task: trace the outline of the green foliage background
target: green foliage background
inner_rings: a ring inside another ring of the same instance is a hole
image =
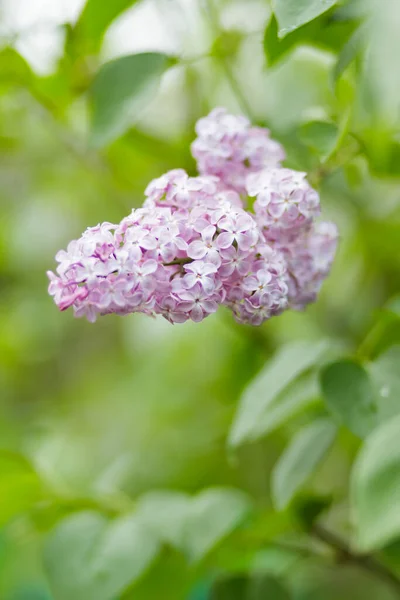
[[[400,597],[400,295],[400,70],[400,6],[397,0],[326,1],[322,0],[193,0],[188,11],[179,0],[161,0],[155,5],[182,52],[165,54],[149,43],[150,53],[108,60],[107,31],[129,9],[136,11],[149,0],[87,0],[76,23],[64,24],[64,53],[51,75],[37,75],[18,51],[18,40],[5,32],[0,53],[0,390],[0,599],[5,600],[282,600],[391,599]],[[142,200],[148,180],[174,167],[196,170],[189,148],[196,120],[217,105],[248,114],[254,122],[267,126],[288,151],[287,166],[308,172],[310,180],[320,191],[324,214],[338,223],[341,236],[337,260],[316,304],[303,313],[287,313],[256,330],[235,324],[223,310],[200,324],[174,325],[140,315],[123,318],[108,316],[94,325],[58,312],[46,292],[45,270],[54,267],[53,254],[90,225],[103,221],[117,222]]]

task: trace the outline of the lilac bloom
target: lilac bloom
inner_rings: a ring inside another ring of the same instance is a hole
[[[217,268],[215,264],[203,262],[202,260],[198,260],[184,266],[187,273],[183,278],[183,282],[186,288],[189,289],[193,288],[197,283],[201,285],[202,289],[206,291],[209,295],[215,288],[214,274],[217,272]]]
[[[182,300],[180,307],[184,312],[188,313],[191,319],[196,322],[200,322],[209,314],[216,312],[218,305],[216,301],[211,299],[207,293],[198,284],[191,289],[180,292],[179,298]]]
[[[221,260],[217,244],[214,238],[216,231],[215,226],[209,225],[201,232],[201,239],[193,241],[189,244],[187,253],[189,257],[196,260],[201,259],[207,259],[207,262],[211,262],[217,266],[221,265]]]

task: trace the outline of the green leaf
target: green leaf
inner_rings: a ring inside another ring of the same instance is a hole
[[[126,131],[140,117],[140,113],[154,96],[163,73],[174,63],[173,59],[164,54],[158,53],[143,53],[120,57],[107,63],[101,67],[94,80],[90,91],[92,112],[91,135],[92,143],[97,146],[101,146],[115,139]]]
[[[273,9],[277,19],[279,26],[278,36],[281,38],[303,25],[311,21],[328,10],[336,4],[336,0],[273,0]]]
[[[236,528],[248,514],[251,506],[247,495],[238,490],[226,488],[215,488],[205,490],[192,500],[189,513],[186,520],[186,537],[185,544],[187,553],[193,561],[197,561],[204,557],[209,551]]]
[[[261,438],[272,432],[300,413],[314,406],[320,402],[320,392],[316,374],[312,372],[298,378],[291,383],[266,406],[252,432],[252,439]]]
[[[185,549],[186,521],[188,517],[192,500],[187,494],[171,491],[154,491],[143,495],[138,502],[137,507],[137,511],[143,523],[157,536],[163,541],[177,548],[181,549]]]
[[[331,412],[356,435],[363,437],[371,431],[377,422],[376,409],[373,386],[368,374],[362,366],[351,360],[343,360],[326,366],[321,373],[321,383],[323,395],[327,405]]]
[[[379,423],[400,414],[400,346],[394,346],[381,355],[369,366],[369,370],[375,390]]]
[[[248,576],[239,574],[219,579],[215,582],[211,590],[210,596],[210,600],[246,600],[248,581]]]
[[[384,2],[376,1],[366,3],[369,11],[369,24],[367,34],[367,51],[364,55],[361,84],[360,88],[363,93],[363,101],[373,119],[374,135],[379,134],[379,129],[383,132],[387,129],[398,132],[398,121],[400,102],[400,71],[398,67],[398,57],[400,53],[400,38],[399,34],[400,20],[400,3],[396,0],[385,0]],[[377,148],[376,151],[385,153],[385,148]]]
[[[296,494],[310,477],[331,446],[336,436],[336,427],[329,419],[320,419],[308,425],[299,431],[279,459],[272,472],[271,481],[271,491],[274,504],[279,511],[287,507]]]
[[[326,342],[313,343],[309,342],[298,342],[283,347],[275,357],[270,360],[264,368],[251,382],[245,390],[241,398],[239,405],[229,437],[229,445],[236,446],[246,441],[259,438],[264,432],[259,423],[266,423],[264,416],[269,410],[271,405],[280,393],[297,377],[316,363],[326,353],[328,346]],[[289,409],[296,401],[290,400]]]
[[[47,541],[44,551],[44,560],[46,570],[57,599],[64,600],[113,600],[128,586],[141,577],[155,559],[159,549],[159,541],[142,523],[135,514],[128,514],[115,520],[111,521],[99,513],[88,511],[65,518],[54,530]]]
[[[89,42],[88,46],[94,51],[98,48],[103,38],[104,34],[113,21],[126,10],[138,2],[135,0],[115,0],[109,1],[87,0],[85,5],[74,29],[74,35],[82,38],[85,42]]]
[[[251,576],[241,575],[235,575],[233,576],[220,579],[215,582],[211,591],[210,600],[287,600],[291,599],[289,593],[278,579],[267,575],[255,575]]]
[[[0,85],[7,85],[11,84],[24,86],[30,83],[33,78],[32,72],[28,64],[25,60],[14,48],[7,47],[0,50]]]
[[[386,303],[385,308],[388,311],[398,318],[400,318],[400,294],[397,295],[393,297]]]
[[[361,51],[363,46],[365,30],[365,26],[361,25],[357,30],[356,28],[349,40],[344,45],[339,55],[333,71],[333,76],[335,81],[340,78],[343,73]]]
[[[323,160],[329,157],[335,148],[338,139],[339,131],[338,127],[334,123],[323,121],[313,121],[303,124],[299,128],[299,137],[305,144],[315,150]]]
[[[266,27],[264,35],[264,50],[267,62],[269,66],[273,66],[281,60],[285,55],[301,45],[307,45],[329,50],[336,53],[342,48],[344,43],[351,37],[357,24],[355,20],[347,20],[343,21],[335,18],[336,14],[331,11],[295,30],[287,35],[282,40],[278,36],[278,27],[277,20],[273,14]]]
[[[264,45],[264,50],[268,65],[272,66],[275,64],[290,51],[296,47],[297,45],[307,41],[307,37],[303,35],[303,27],[283,39],[279,39],[278,34],[278,27],[277,20],[273,14],[265,30],[263,43]]]
[[[306,531],[310,531],[313,525],[323,512],[329,509],[332,504],[332,497],[328,496],[312,495],[308,494],[306,495],[301,495],[296,498],[293,504],[292,510],[300,524]]]
[[[268,599],[279,600],[290,600],[290,594],[281,581],[268,575],[254,575],[249,582],[247,595],[245,600],[264,600]]]
[[[351,501],[356,531],[357,545],[361,551],[370,551],[380,548],[400,535],[400,512],[398,508],[400,504],[400,415],[384,423],[367,438],[356,460],[351,477]]]
[[[38,475],[28,461],[22,456],[16,453],[3,450],[0,453],[0,526],[4,525],[14,517],[25,512],[32,508],[43,496],[42,484]]]

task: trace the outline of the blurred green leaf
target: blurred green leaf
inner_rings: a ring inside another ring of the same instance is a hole
[[[365,29],[363,25],[356,30],[342,48],[336,62],[333,73],[334,80],[339,79],[344,72],[360,52],[363,46]]]
[[[245,600],[264,600],[268,599],[279,600],[290,600],[291,595],[281,581],[268,575],[259,575],[255,574],[250,578],[247,595]]]
[[[217,57],[215,58],[222,57],[229,58],[230,60],[237,55],[240,48],[241,43],[243,39],[243,34],[240,30],[236,29],[229,30],[223,30],[220,34],[215,40],[210,51],[211,55]]]
[[[333,123],[325,121],[312,121],[302,124],[299,128],[299,135],[301,140],[308,146],[315,150],[321,158],[323,160],[329,157],[332,152],[335,148],[339,134],[338,126]]]
[[[400,413],[400,346],[394,346],[381,355],[369,366],[369,370],[376,392],[376,399],[378,414],[378,419],[380,422],[393,417]]]
[[[290,595],[281,582],[277,579],[268,575],[255,574],[254,576],[237,575],[220,579],[215,582],[211,591],[210,600],[290,600]]]
[[[94,51],[98,49],[105,33],[107,29],[116,18],[126,10],[138,2],[138,0],[115,0],[109,1],[87,0],[86,3],[74,28],[74,35],[82,38],[85,42],[90,44],[89,48]]]
[[[315,364],[326,353],[328,346],[326,342],[311,343],[307,342],[297,342],[282,348],[267,364],[264,368],[250,383],[242,395],[230,433],[229,438],[230,445],[235,446],[247,441],[258,438],[263,433],[260,429],[260,419],[264,419],[264,413],[270,410],[271,405],[277,397],[295,378]],[[288,401],[288,412],[292,409],[297,400],[296,395]]]
[[[369,0],[367,4],[368,8],[369,23],[367,41],[368,45],[362,71],[362,88],[364,104],[368,111],[377,134],[380,130],[398,130],[399,122],[400,98],[400,73],[397,63],[397,58],[400,53],[400,38],[399,34],[400,22],[400,3],[396,0]]]
[[[175,62],[172,58],[160,53],[140,53],[142,54],[127,55],[104,64],[100,69],[93,82],[90,92],[92,113],[91,136],[93,145],[100,146],[112,141],[127,130],[140,117],[140,113],[155,93],[162,75]]]
[[[274,504],[279,511],[287,507],[298,491],[305,484],[327,452],[336,437],[336,427],[329,419],[319,419],[306,426],[296,434],[277,462],[272,472],[271,479],[271,493]]]
[[[331,8],[336,2],[336,0],[273,0],[273,9],[277,19],[279,27],[278,36],[282,38],[294,30],[314,19]]]
[[[163,541],[174,547],[181,549],[185,549],[186,523],[191,507],[192,498],[186,494],[172,491],[152,491],[140,497],[137,506],[137,511],[141,519],[152,532]]]
[[[349,360],[344,360],[330,364],[321,371],[321,383],[323,395],[327,405],[331,412],[335,416],[352,431],[358,436],[363,437],[371,431],[377,422],[376,408],[372,383],[365,369],[356,362]]]
[[[13,84],[18,85],[28,85],[33,77],[31,69],[26,61],[14,48],[7,47],[0,50],[0,85],[4,84],[5,85]]]
[[[248,581],[248,576],[243,574],[243,575],[238,574],[233,576],[219,579],[215,582],[211,590],[210,596],[210,600],[246,600]]]
[[[73,515],[63,520],[50,535],[44,548],[44,561],[46,570],[57,599],[66,600],[112,600],[127,587],[142,576],[150,566],[159,552],[159,541],[143,524],[135,514],[128,514],[111,521],[99,513],[89,511]]]
[[[211,488],[202,492],[192,500],[185,527],[185,542],[186,550],[191,560],[197,561],[204,557],[208,552],[239,525],[249,513],[251,506],[249,499],[242,491],[226,488]]]
[[[309,561],[303,561],[303,568],[297,569],[292,578],[292,584],[295,590],[295,600],[397,600],[398,592],[384,581],[379,579],[366,570],[344,563],[336,565],[319,565],[313,564]]]
[[[292,382],[266,406],[263,412],[260,416],[252,432],[252,439],[256,439],[265,436],[284,424],[289,420],[305,410],[314,406],[320,402],[320,392],[316,374],[314,373],[308,373]]]
[[[14,517],[32,508],[34,504],[43,498],[43,492],[41,480],[36,472],[29,462],[22,455],[4,450],[0,450],[0,526],[4,525]]]
[[[392,313],[399,318],[400,318],[400,293],[392,298],[386,303],[385,308],[387,310]]]
[[[273,66],[277,63],[290,52],[301,45],[307,45],[324,49],[336,52],[340,51],[342,47],[351,36],[358,22],[354,20],[337,20],[335,14],[330,11],[320,17],[300,27],[282,38],[278,37],[278,26],[276,18],[273,14],[267,25],[264,35],[264,50],[267,62],[269,66]]]
[[[377,550],[400,535],[400,512],[398,508],[400,501],[400,416],[396,416],[379,427],[366,439],[355,462],[351,478],[351,501],[354,521],[356,529],[356,541],[358,548],[362,551]]]
[[[254,559],[254,572],[258,572],[268,574],[274,577],[283,578],[290,574],[291,570],[298,561],[299,559],[299,553],[294,549],[279,546],[272,543],[271,545],[263,545],[262,549],[258,551]],[[280,516],[275,512],[274,512],[275,518]]]
[[[321,496],[308,494],[303,496],[298,496],[293,503],[293,511],[301,525],[306,531],[310,531],[312,526],[322,513],[326,511],[332,504],[332,497],[328,496]]]

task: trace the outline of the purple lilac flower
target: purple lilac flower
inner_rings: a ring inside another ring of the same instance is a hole
[[[285,157],[285,153],[281,145],[269,137],[269,130],[258,127],[252,127],[247,117],[230,115],[224,108],[216,108],[206,117],[199,120],[196,126],[197,139],[191,145],[192,154],[197,161],[198,171],[204,175],[215,175],[220,178],[226,188],[231,188],[242,194],[246,192],[245,185],[247,175],[267,167],[279,167],[281,162]]]
[[[305,174],[278,167],[285,154],[278,143],[270,139],[267,130],[251,126],[247,118],[230,115],[223,109],[217,109],[197,124],[198,139],[193,143],[193,152],[198,161],[200,176],[190,177],[183,169],[175,169],[150,182],[145,192],[146,197],[143,207],[134,210],[117,225],[105,223],[87,229],[80,238],[69,243],[67,249],[58,252],[56,274],[49,272],[49,291],[60,311],[72,307],[76,316],[94,322],[98,316],[113,313],[120,315],[141,312],[150,316],[161,315],[171,323],[182,323],[188,320],[198,322],[217,311],[219,304],[229,308],[238,322],[258,325],[288,308],[301,309],[315,299],[323,281],[329,272],[337,246],[337,229],[332,223],[314,221],[320,210],[318,194],[306,183]],[[245,210],[241,195],[246,191],[255,198],[254,214]]]
[[[308,184],[305,178],[307,174],[283,168],[281,169],[266,169],[250,175],[247,180],[247,189],[250,196],[255,196],[254,208],[256,219],[266,238],[272,241],[278,241],[283,238],[291,239],[310,226],[314,218],[320,215],[320,205],[318,193]]]

